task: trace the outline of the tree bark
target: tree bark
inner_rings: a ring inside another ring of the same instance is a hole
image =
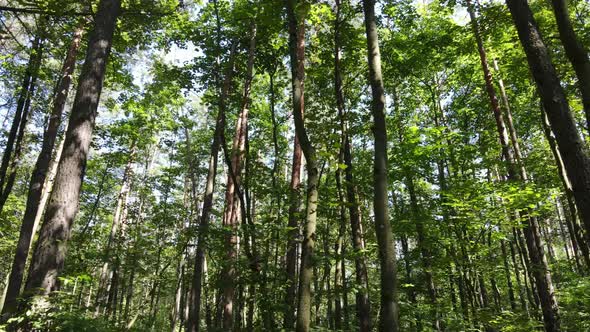
[[[382,74],[377,28],[375,18],[375,0],[363,0],[369,70],[369,81],[372,92],[372,112],[374,121],[372,130],[374,135],[374,184],[374,208],[375,228],[378,245],[380,263],[381,299],[379,331],[397,332],[399,328],[397,298],[397,278],[395,245],[388,215],[388,193],[387,188],[388,184],[387,163],[387,133],[384,109],[385,105],[385,98]]]
[[[565,0],[552,0],[551,2],[555,16],[561,41],[564,47],[565,53],[572,65],[578,80],[578,85],[582,98],[583,107],[586,118],[586,128],[590,133],[590,60],[588,56],[588,52],[582,43],[577,37],[569,17],[569,11]]]
[[[11,129],[8,138],[5,150],[0,167],[0,212],[2,211],[13,187],[22,155],[24,137],[26,129],[31,112],[31,103],[35,90],[43,55],[43,44],[45,36],[45,18],[39,22],[38,34],[33,42],[29,63],[27,67],[20,95],[17,104],[17,108]],[[28,78],[28,85],[25,87]]]
[[[10,131],[9,131],[0,167],[0,196],[4,196],[7,180],[6,176],[12,161],[14,160],[13,151],[19,149],[18,144],[20,131],[24,132],[24,127],[27,121],[30,102],[38,74],[41,61],[43,44],[43,27],[41,27],[32,43],[29,59],[20,88],[18,92],[18,96],[17,105]],[[0,211],[2,210],[4,203],[0,205]]]
[[[286,329],[292,329],[295,321],[297,285],[297,264],[298,258],[297,251],[299,232],[301,196],[300,190],[301,184],[302,151],[300,143],[299,137],[295,134],[293,146],[293,153],[291,173],[291,178],[289,188],[289,199],[290,201],[288,213],[288,238],[286,258],[286,282],[285,307],[283,327]],[[303,39],[305,34],[305,25],[302,21],[297,28],[297,39]],[[296,111],[304,115],[304,105],[303,101],[299,104],[300,110]]]
[[[75,216],[78,211],[78,201],[94,125],[107,62],[110,52],[112,39],[121,5],[120,0],[101,0],[95,19],[94,29],[89,39],[87,55],[82,69],[69,123],[65,138],[64,151],[61,157],[53,189],[47,210],[34,253],[26,286],[27,298],[37,293],[46,295],[58,288],[57,277],[63,267],[68,241]]]
[[[227,256],[226,265],[223,270],[222,275],[223,294],[222,298],[223,314],[223,329],[229,331],[233,330],[233,301],[235,289],[234,281],[237,276],[235,267],[237,256],[236,246],[237,244],[237,227],[239,218],[240,202],[236,188],[239,188],[246,149],[246,143],[248,132],[248,125],[249,99],[255,55],[256,41],[256,26],[253,25],[250,37],[250,42],[246,76],[241,110],[236,125],[236,130],[232,148],[231,169],[228,173],[226,189],[224,214],[222,220],[223,226],[230,229],[229,234],[225,234],[225,241]]]
[[[10,276],[4,311],[7,312],[16,310],[16,300],[20,292],[24,275],[25,266],[34,232],[35,220],[39,210],[43,208],[41,204],[49,169],[65,103],[69,92],[77,54],[81,40],[85,21],[75,31],[61,71],[62,75],[60,79],[49,120],[48,126],[44,133],[42,145],[30,180],[26,206]]]
[[[221,146],[222,132],[225,128],[224,120],[225,102],[230,89],[233,76],[233,70],[236,47],[235,41],[231,48],[220,97],[219,98],[218,113],[212,141],[211,145],[205,191],[203,201],[203,206],[200,219],[194,269],[193,275],[189,317],[187,321],[187,332],[195,332],[199,331],[200,325],[200,315],[203,268],[205,257],[205,249],[209,224],[209,220],[212,208],[216,177],[219,151]]]
[[[340,123],[342,146],[342,155],[345,166],[344,172],[345,176],[346,197],[350,219],[353,249],[355,253],[355,264],[356,278],[358,289],[356,296],[356,308],[360,331],[371,331],[370,305],[368,294],[368,283],[367,270],[363,251],[363,235],[361,231],[361,227],[360,208],[358,203],[353,172],[351,144],[347,128],[345,101],[342,85],[342,80],[340,54],[341,50],[340,42],[340,1],[336,0],[336,15],[334,31],[334,40],[335,44],[334,55],[334,81],[336,101]]]
[[[567,176],[565,166],[560,151],[556,145],[555,139],[552,133],[547,115],[544,109],[542,109],[541,120],[545,136],[548,142],[557,166],[558,174],[562,183],[569,210],[569,219],[566,215],[566,223],[572,242],[574,250],[577,254],[578,248],[586,264],[586,268],[590,270],[590,255],[588,245],[589,243],[584,240],[583,230],[581,230],[577,220],[579,215],[576,207],[574,195],[571,183]]]
[[[548,331],[559,331],[559,317],[558,308],[554,292],[550,273],[547,264],[540,238],[541,238],[539,226],[536,217],[532,216],[525,212],[523,216],[525,223],[523,230],[525,237],[533,275],[541,303],[545,325]],[[486,52],[484,48],[473,6],[470,2],[467,2],[472,26],[476,39],[486,85],[486,89],[489,97],[496,121],[501,147],[506,164],[509,181],[518,181],[527,182],[526,174],[522,166],[519,174],[517,174],[514,160],[514,156],[508,144],[508,136],[494,88],[491,73],[489,69]],[[518,0],[506,0],[509,2]]]
[[[287,14],[289,38],[289,45],[292,91],[292,107],[295,126],[295,133],[306,160],[307,180],[307,201],[305,215],[304,237],[301,247],[301,260],[298,291],[298,300],[296,326],[296,332],[305,332],[310,331],[311,319],[311,283],[314,272],[313,252],[315,247],[319,173],[316,156],[316,152],[308,136],[303,117],[304,111],[305,38],[305,20],[308,8],[306,2],[300,3],[296,0],[286,0],[285,5]]]
[[[417,245],[421,255],[425,286],[426,286],[428,300],[434,313],[433,328],[438,331],[441,330],[439,313],[437,307],[437,293],[432,273],[432,254],[427,245],[426,233],[424,229],[424,224],[417,199],[413,177],[408,169],[407,174],[407,186],[410,199],[410,204],[412,213],[416,227],[417,239]]]
[[[511,12],[522,45],[525,51],[531,72],[534,79],[545,110],[547,114],[563,159],[567,175],[571,183],[580,216],[586,230],[586,242],[588,242],[590,230],[590,160],[585,150],[585,145],[578,134],[575,121],[570,111],[565,94],[539,30],[526,0],[506,0],[507,4]],[[550,330],[559,329],[558,318],[545,320],[546,326]]]
[[[112,293],[109,289],[113,286],[109,284],[109,279],[115,278],[117,273],[117,263],[119,254],[116,249],[120,239],[120,233],[127,214],[128,197],[131,187],[131,183],[133,175],[133,165],[137,151],[135,140],[131,147],[118,194],[114,213],[108,240],[103,252],[103,264],[100,275],[98,288],[97,289],[96,314],[98,314],[101,306],[108,306],[109,302],[107,297]],[[114,260],[116,264],[110,264]]]

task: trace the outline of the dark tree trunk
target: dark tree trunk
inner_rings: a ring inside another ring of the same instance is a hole
[[[567,175],[571,183],[580,216],[586,230],[586,242],[590,236],[590,160],[585,150],[585,145],[578,134],[575,121],[570,110],[565,94],[539,30],[526,0],[506,0],[507,4],[510,10],[518,32],[519,38],[526,54],[530,69],[553,131],[556,137],[557,144],[562,156]],[[546,329],[550,331],[559,330],[559,320],[557,314],[557,307],[550,306],[543,309],[548,314],[555,311],[555,314],[545,318]]]
[[[0,167],[0,197],[5,196],[8,179],[7,178],[7,173],[16,158],[16,151],[14,156],[13,151],[20,150],[19,144],[22,139],[20,132],[24,133],[24,128],[27,122],[31,97],[34,91],[35,85],[37,78],[42,57],[43,41],[43,34],[44,36],[43,26],[41,26],[35,38],[32,43],[29,59],[18,94],[17,106],[13,120],[7,139]],[[0,211],[2,210],[5,200],[3,197],[3,201],[0,207]]]
[[[338,236],[336,242],[334,251],[336,256],[334,279],[335,302],[334,305],[334,327],[337,331],[342,329],[342,309],[343,301],[342,272],[343,274],[342,268],[344,260],[343,249],[344,239],[346,231],[346,213],[345,202],[342,186],[342,171],[339,166],[335,175],[336,179],[337,191],[339,202],[340,200],[339,213],[340,221],[338,231]],[[342,163],[342,149],[339,158],[339,163]]]
[[[506,280],[508,289],[508,295],[511,308],[512,312],[516,310],[516,302],[515,297],[510,270],[505,242],[503,239],[501,242],[501,250],[503,259],[504,271],[506,276]]]
[[[74,69],[75,62],[83,31],[83,25],[81,24],[74,33],[73,38],[62,67],[62,75],[59,82],[51,114],[50,114],[48,126],[44,133],[42,145],[30,180],[26,206],[10,276],[9,282],[7,288],[8,289],[5,301],[4,311],[8,312],[16,310],[16,299],[19,295],[22,284],[26,262],[29,253],[30,245],[33,235],[35,220],[41,205],[41,199],[43,195],[53,152],[59,128],[61,123],[61,119],[66,100],[68,95]]]
[[[74,219],[77,213],[80,190],[85,171],[86,163],[106,68],[106,64],[110,53],[112,39],[121,5],[120,0],[101,0],[94,20],[95,25],[88,42],[88,48],[85,62],[82,69],[69,123],[65,138],[64,151],[60,160],[53,190],[50,197],[48,207],[35,249],[25,290],[28,298],[34,294],[46,294],[58,288],[57,277],[63,267],[68,241]]]
[[[578,85],[582,98],[582,103],[586,118],[587,129],[590,133],[590,60],[588,56],[588,52],[582,43],[577,37],[569,17],[569,12],[566,0],[552,0],[551,2],[555,16],[561,41],[564,47],[565,53],[572,65],[578,80]]]
[[[527,214],[523,215],[526,223],[523,232],[525,237],[533,275],[541,303],[546,328],[550,331],[555,331],[559,330],[559,319],[557,303],[553,290],[552,280],[548,268],[543,248],[540,241],[540,232],[536,217]],[[517,173],[514,160],[514,156],[509,146],[508,135],[504,123],[501,111],[499,107],[491,75],[488,64],[486,51],[485,51],[477,22],[473,5],[468,1],[468,9],[471,19],[472,26],[476,39],[486,85],[486,89],[489,97],[496,121],[502,152],[507,165],[508,179],[512,181],[526,181],[526,174],[521,167],[521,173]]]
[[[581,254],[586,265],[586,269],[590,269],[590,255],[588,245],[589,243],[584,240],[583,233],[577,219],[578,219],[578,214],[573,191],[572,186],[567,176],[566,171],[560,151],[556,145],[555,139],[552,133],[546,112],[542,108],[542,123],[544,132],[557,165],[558,174],[561,180],[568,206],[569,214],[566,215],[566,220],[572,243],[575,254]]]

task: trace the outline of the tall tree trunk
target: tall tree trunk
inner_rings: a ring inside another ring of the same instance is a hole
[[[548,142],[557,166],[558,174],[562,183],[569,210],[569,218],[566,216],[567,225],[574,249],[577,253],[578,248],[586,264],[586,268],[590,270],[590,255],[588,245],[590,243],[585,241],[583,233],[577,220],[579,215],[576,207],[574,195],[571,183],[567,176],[565,166],[560,151],[556,145],[555,139],[552,133],[547,115],[544,109],[542,108],[541,120],[545,136]]]
[[[41,204],[47,178],[64,107],[69,91],[76,58],[83,32],[83,24],[80,24],[74,33],[73,38],[62,67],[61,75],[49,120],[48,126],[44,133],[42,145],[30,180],[26,206],[9,280],[4,311],[9,312],[16,310],[16,300],[20,292],[24,275],[25,266],[34,232],[35,220],[39,210],[43,208]]]
[[[498,76],[498,83],[500,90],[501,98],[505,109],[506,121],[510,135],[510,139],[514,152],[514,156],[518,165],[521,176],[524,181],[528,181],[528,178],[524,164],[523,159],[518,140],[518,138],[514,124],[509,102],[508,98],[502,78]],[[493,63],[495,71],[499,73],[499,69],[498,62],[494,58]]]
[[[2,211],[15,183],[18,167],[21,161],[24,142],[25,131],[31,114],[31,104],[34,94],[42,60],[43,46],[45,35],[45,18],[39,22],[38,34],[33,43],[32,51],[22,87],[24,88],[27,78],[29,78],[28,86],[25,90],[21,91],[17,105],[17,109],[8,138],[0,169],[0,212]],[[15,133],[14,129],[18,129]],[[10,152],[14,149],[14,153]]]
[[[424,224],[417,199],[413,177],[408,169],[407,182],[407,186],[410,199],[410,204],[412,213],[416,227],[417,237],[417,245],[420,251],[424,276],[424,277],[428,300],[434,312],[433,328],[438,331],[441,330],[439,314],[437,307],[437,294],[432,273],[432,254],[427,245],[426,233],[424,229]]]
[[[545,325],[548,331],[559,331],[559,317],[558,308],[554,292],[550,273],[547,264],[540,238],[541,238],[539,226],[536,217],[530,215],[526,212],[523,216],[526,223],[523,229],[533,274],[541,303]],[[514,156],[508,144],[508,136],[493,84],[491,73],[489,69],[486,52],[484,48],[478,25],[474,7],[469,1],[468,4],[468,9],[479,52],[486,85],[486,89],[489,97],[496,121],[502,152],[507,165],[508,180],[515,181],[526,181],[526,174],[521,166],[521,173],[517,174],[515,168]]]
[[[345,202],[342,186],[342,171],[340,167],[338,167],[335,175],[337,188],[338,199],[340,203],[339,210],[340,221],[338,229],[338,235],[335,246],[334,251],[336,257],[334,279],[334,289],[335,293],[334,310],[334,327],[337,331],[342,329],[342,313],[343,297],[342,272],[343,263],[345,259],[343,253],[343,244],[346,231],[346,211]],[[339,158],[339,163],[342,163],[342,148]]]
[[[296,0],[286,0],[285,6],[287,11],[292,91],[293,113],[296,135],[306,160],[307,180],[307,200],[305,216],[304,236],[301,251],[301,260],[298,291],[298,298],[296,332],[306,332],[310,330],[311,318],[311,283],[313,276],[314,265],[313,254],[316,237],[316,228],[319,174],[315,150],[308,136],[303,117],[304,113],[305,35],[305,21],[307,10],[305,3],[300,3]]]
[[[199,226],[197,247],[195,254],[195,262],[193,275],[189,317],[187,321],[187,332],[195,332],[199,331],[203,270],[205,258],[205,249],[209,224],[209,220],[212,208],[216,177],[219,151],[221,146],[222,132],[225,128],[224,120],[225,102],[230,89],[233,76],[233,70],[236,47],[235,41],[232,45],[225,74],[224,80],[219,99],[218,112],[215,128],[211,145],[206,184]]]
[[[506,248],[505,241],[501,239],[501,250],[503,259],[504,271],[506,276],[506,280],[508,289],[508,295],[511,308],[512,312],[516,310],[516,302],[515,297],[510,270],[508,259],[508,256]]]
[[[367,38],[367,55],[369,62],[369,82],[371,86],[372,96],[371,108],[373,115],[373,134],[375,138],[375,160],[373,168],[373,184],[374,192],[373,205],[375,216],[375,231],[377,235],[377,244],[379,248],[379,258],[381,269],[381,300],[379,331],[386,331],[395,332],[399,330],[397,299],[397,273],[395,263],[395,245],[389,221],[387,190],[387,129],[385,125],[385,94],[383,86],[383,77],[381,73],[381,55],[379,51],[379,38],[377,32],[377,25],[375,21],[375,0],[363,0],[363,8],[365,15],[365,27]]]
[[[561,41],[564,47],[565,53],[572,65],[578,80],[578,85],[582,98],[583,109],[585,113],[587,130],[590,132],[590,60],[588,56],[588,52],[582,43],[577,37],[569,17],[569,12],[566,0],[552,0],[551,2],[555,16]]]
[[[521,305],[522,310],[529,316],[529,308],[526,295],[525,297],[525,288],[522,284],[520,276],[520,271],[518,261],[516,258],[516,252],[514,246],[515,241],[514,237],[513,239],[509,241],[509,245],[511,258],[512,263],[519,293],[519,297]],[[529,292],[528,287],[527,287],[526,291]],[[525,280],[526,282],[526,275]]]
[[[121,5],[120,0],[101,0],[94,20],[95,25],[88,42],[88,48],[71,114],[67,132],[65,137],[64,150],[60,160],[53,190],[50,197],[48,207],[35,249],[25,290],[27,298],[36,293],[45,295],[58,288],[57,277],[63,267],[68,241],[75,216],[78,211],[78,201],[94,125],[107,62],[110,52],[112,39]]]
[[[372,112],[374,120],[373,126],[374,142],[374,208],[375,228],[378,245],[380,263],[381,299],[379,331],[397,332],[399,328],[397,298],[397,279],[395,245],[388,215],[388,193],[387,188],[388,184],[387,163],[387,133],[384,109],[385,105],[385,98],[381,66],[381,60],[379,48],[378,35],[375,17],[375,0],[363,0],[366,33],[369,70],[369,81],[372,92]]]
[[[356,278],[358,289],[356,296],[356,308],[360,331],[371,331],[370,305],[368,294],[368,283],[367,270],[363,250],[363,235],[361,229],[360,208],[358,203],[353,172],[351,144],[347,128],[344,92],[343,94],[340,54],[341,50],[340,31],[340,1],[336,0],[336,15],[334,31],[334,39],[335,43],[334,56],[334,82],[337,108],[340,122],[341,136],[343,151],[343,159],[345,166],[345,178],[346,198],[348,205],[351,226],[351,230],[353,249],[355,253],[355,262]]]
[[[223,269],[222,276],[223,294],[222,298],[223,314],[223,326],[224,330],[229,331],[233,330],[233,301],[235,289],[234,281],[237,276],[235,267],[237,256],[236,246],[237,244],[237,227],[239,218],[240,202],[236,188],[240,187],[241,173],[244,162],[244,155],[246,151],[246,145],[248,125],[249,99],[255,55],[256,41],[256,27],[253,23],[250,38],[250,42],[246,76],[241,110],[236,125],[236,130],[232,148],[231,168],[228,172],[225,200],[225,207],[223,217],[223,226],[230,229],[229,234],[225,234],[225,242],[227,255],[226,264]]]
[[[116,266],[111,266],[111,260],[119,261],[117,249],[120,238],[120,234],[127,212],[128,198],[131,187],[131,183],[133,174],[133,164],[135,160],[136,150],[136,144],[134,141],[131,147],[118,194],[112,223],[107,244],[103,252],[103,267],[102,265],[97,291],[96,314],[98,314],[101,306],[107,306],[109,302],[107,298],[112,292],[110,291],[109,280],[116,276]]]
[[[19,140],[20,132],[24,132],[28,116],[30,103],[37,79],[42,57],[43,41],[44,37],[43,22],[39,22],[40,26],[39,30],[32,43],[31,50],[29,56],[29,61],[26,68],[21,86],[19,87],[17,105],[13,120],[7,139],[0,167],[0,196],[4,196],[5,190],[7,186],[7,173],[10,169],[11,164],[14,164],[14,159],[13,150],[20,150],[19,144],[22,138]],[[0,213],[2,210],[4,203],[0,204]]]
[[[585,145],[578,134],[575,122],[570,110],[565,94],[539,30],[526,0],[506,0],[516,26],[521,43],[525,51],[531,72],[536,83],[539,94],[548,117],[563,159],[567,175],[571,183],[580,216],[586,230],[586,239],[587,243],[590,236],[590,160],[585,150]],[[545,322],[548,330],[559,330],[559,324],[557,317],[548,317]]]
[[[275,102],[274,79],[276,71],[276,65],[273,64],[268,70],[269,74],[269,105],[272,124],[272,135],[274,151],[274,156],[272,172],[272,188],[273,192],[272,199],[272,207],[275,212],[274,216],[278,226],[280,220],[282,203],[282,197],[277,179],[279,175],[280,159],[280,153],[278,141],[278,129],[275,111]],[[275,227],[271,236],[269,236],[266,246],[267,267],[263,271],[263,282],[261,286],[261,293],[265,293],[275,285],[276,278],[276,273],[271,277],[269,272],[278,270],[278,253],[279,243],[278,239],[279,229]],[[273,304],[276,299],[272,296],[270,297],[263,297],[259,308],[262,312],[263,325],[265,330],[269,330],[273,328],[274,320],[274,310],[271,310]],[[274,262],[271,256],[271,251],[274,243]],[[270,262],[273,262],[272,269],[269,270]]]
[[[412,269],[412,262],[411,262],[409,249],[407,236],[402,234],[401,239],[401,245],[407,283],[408,284],[412,284],[412,286],[405,287],[407,291],[407,296],[412,306],[417,307],[418,303],[417,302],[416,286],[414,277]],[[418,310],[416,310],[415,315],[416,326],[416,331],[423,331],[422,316]]]
[[[494,115],[503,157],[507,164],[507,169],[510,177],[516,177],[517,173],[513,163],[514,157],[513,152],[510,148],[509,143],[510,142],[503,115],[499,105],[494,86],[492,75],[488,65],[487,54],[483,44],[475,11],[474,5],[468,0],[467,3],[467,8],[470,16],[472,29],[474,33],[480,58],[487,94],[490,100],[490,104]]]
[[[288,213],[288,238],[286,258],[286,284],[285,307],[283,327],[288,330],[293,328],[295,320],[297,284],[297,265],[298,257],[297,252],[299,232],[301,197],[300,189],[301,185],[302,152],[299,137],[295,134],[293,146],[293,153],[291,173],[291,178],[289,188],[289,199],[290,201]],[[305,27],[303,21],[297,29],[297,39],[303,39],[305,34]],[[299,103],[300,108],[297,112],[304,114],[304,102]]]

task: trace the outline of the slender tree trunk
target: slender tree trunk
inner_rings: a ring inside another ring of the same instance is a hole
[[[342,329],[342,300],[343,295],[342,282],[342,268],[344,259],[343,252],[343,244],[346,231],[346,213],[345,202],[342,186],[342,171],[340,167],[338,167],[335,175],[336,179],[338,199],[340,203],[339,210],[340,221],[338,231],[338,235],[334,250],[336,258],[334,277],[334,289],[335,293],[334,310],[334,327],[337,331]],[[339,163],[342,163],[342,149],[339,158]]]
[[[274,152],[274,156],[272,174],[272,188],[273,192],[272,199],[272,206],[276,214],[275,217],[277,227],[280,221],[282,201],[282,197],[278,181],[280,162],[280,153],[278,141],[278,129],[275,110],[274,76],[276,72],[276,66],[269,67],[269,94],[270,112],[272,124],[272,133]],[[278,254],[279,242],[277,238],[279,230],[275,226],[272,236],[269,236],[267,243],[266,254],[268,265],[263,271],[263,282],[261,286],[261,292],[265,294],[270,289],[275,286],[276,276],[276,272],[271,278],[269,275],[269,270],[278,270]],[[263,297],[259,308],[262,312],[263,324],[265,330],[272,330],[274,322],[274,310],[271,310],[273,303],[277,300],[273,297]],[[271,256],[272,244],[274,244],[274,256],[273,269],[269,269],[270,263],[272,261]]]
[[[517,173],[512,162],[514,159],[513,151],[510,149],[508,133],[505,124],[503,115],[499,105],[494,87],[492,75],[488,63],[486,50],[485,50],[480,32],[474,7],[470,0],[467,0],[467,8],[470,16],[472,29],[474,33],[481,62],[487,94],[490,100],[491,107],[494,115],[503,157],[507,164],[508,173],[510,177],[515,177]]]
[[[575,252],[577,252],[578,247],[588,270],[590,267],[590,255],[588,246],[588,242],[584,241],[584,236],[580,226],[577,220],[578,214],[571,182],[567,176],[566,171],[560,151],[556,145],[555,139],[552,133],[547,115],[544,109],[542,107],[542,123],[545,135],[557,165],[558,173],[563,187],[569,210],[569,219],[566,215],[567,226],[571,237]]]
[[[432,310],[434,310],[434,315],[433,328],[438,331],[441,331],[439,314],[437,308],[437,294],[432,273],[432,261],[431,259],[432,255],[427,245],[427,241],[422,218],[422,214],[420,211],[416,195],[414,181],[408,169],[407,182],[407,186],[409,194],[412,213],[416,225],[417,239],[417,244],[420,251],[423,269],[424,277],[428,300]]]
[[[88,48],[85,62],[82,69],[69,123],[65,138],[64,151],[60,160],[53,190],[50,197],[49,204],[35,249],[25,290],[27,298],[36,293],[46,295],[58,288],[57,277],[63,267],[68,241],[75,216],[78,210],[78,201],[94,125],[112,39],[120,9],[121,4],[119,0],[101,0],[94,20],[95,25],[88,42]]]
[[[8,312],[16,310],[16,301],[21,289],[25,266],[34,232],[35,219],[39,210],[43,207],[41,203],[50,166],[53,152],[60,124],[63,111],[68,94],[75,65],[75,62],[83,31],[83,24],[80,24],[75,32],[71,43],[62,67],[61,75],[49,120],[48,126],[44,133],[41,149],[30,180],[26,206],[17,246],[12,266],[4,310]]]
[[[348,135],[345,106],[345,100],[342,88],[342,77],[341,73],[340,48],[340,1],[336,0],[335,38],[334,63],[334,77],[336,100],[341,131],[343,152],[343,161],[346,166],[345,171],[345,184],[351,227],[353,249],[355,253],[355,262],[356,278],[358,289],[356,296],[356,308],[360,331],[371,331],[370,305],[368,294],[368,283],[367,270],[363,251],[363,235],[361,229],[360,209],[355,188],[355,182],[353,174],[352,151],[350,139]]]
[[[522,310],[529,316],[529,309],[527,299],[525,293],[525,288],[522,284],[520,276],[520,271],[517,258],[516,260],[516,253],[514,247],[514,243],[515,239],[512,239],[509,243],[510,252],[512,264],[513,265],[514,273],[517,284],[521,306]]]
[[[7,173],[10,169],[11,163],[14,164],[15,157],[12,150],[20,150],[19,143],[20,132],[24,132],[28,116],[31,97],[34,91],[35,85],[37,78],[42,57],[44,27],[41,26],[32,43],[31,50],[29,57],[29,61],[26,68],[21,86],[19,87],[17,105],[13,121],[7,139],[0,167],[0,197],[5,195],[7,184]],[[4,201],[0,206],[0,211],[2,211]],[[43,25],[43,22],[38,23]]]
[[[379,331],[395,332],[399,331],[397,297],[397,279],[395,245],[388,215],[388,194],[387,187],[388,183],[387,166],[387,133],[384,109],[385,105],[385,98],[381,68],[381,60],[379,48],[378,35],[375,17],[375,0],[363,0],[369,69],[369,81],[372,92],[372,110],[374,121],[373,127],[374,141],[374,208],[375,228],[378,245],[380,263],[381,299]]]
[[[302,151],[299,138],[296,134],[294,138],[290,186],[289,187],[290,203],[288,213],[288,238],[286,258],[286,284],[285,307],[283,327],[288,330],[293,328],[295,320],[297,284],[297,264],[298,258],[297,251],[299,231],[301,196],[300,190],[301,184]],[[298,28],[296,26],[298,38],[303,38],[305,34],[304,21]],[[299,105],[301,114],[304,114],[304,105],[302,101]]]
[[[413,285],[406,287],[407,295],[410,302],[412,306],[417,307],[418,304],[414,277],[412,269],[412,263],[410,257],[408,242],[407,236],[403,235],[401,237],[401,244],[407,283]],[[420,313],[417,309],[415,313],[416,326],[416,331],[422,331],[423,329],[422,318]]]
[[[21,161],[24,142],[25,131],[31,114],[31,104],[34,94],[42,60],[43,46],[45,32],[44,19],[41,20],[38,35],[33,43],[33,47],[29,64],[32,68],[28,67],[25,76],[30,78],[28,86],[26,90],[22,91],[17,104],[17,109],[9,136],[0,168],[0,212],[2,211],[15,183],[18,167]],[[15,135],[13,130],[17,124],[17,119],[19,119],[16,140],[14,141]],[[24,97],[24,104],[20,103]],[[10,154],[12,149],[14,149],[14,153]],[[7,176],[6,171],[10,171]]]
[[[577,36],[570,20],[567,4],[566,0],[552,0],[551,2],[555,16],[561,41],[564,47],[565,53],[572,65],[578,80],[578,87],[581,93],[584,112],[585,112],[587,129],[590,133],[590,61],[587,50]]]
[[[96,314],[98,314],[101,306],[107,306],[109,302],[107,298],[111,294],[109,280],[115,277],[116,273],[116,266],[111,266],[111,260],[119,261],[117,249],[120,238],[120,234],[127,212],[128,198],[130,190],[133,173],[133,164],[135,160],[136,150],[136,143],[133,141],[123,176],[120,189],[118,194],[109,236],[106,246],[103,253],[103,267],[102,265],[99,281],[99,285],[97,289]]]
[[[518,165],[521,176],[524,181],[528,181],[528,178],[524,164],[523,159],[518,140],[518,138],[514,124],[509,102],[502,78],[498,77],[498,84],[500,89],[501,97],[505,109],[506,121],[508,125],[508,130],[510,134],[510,139],[514,152],[514,156]],[[493,63],[495,71],[499,73],[499,69],[498,62],[494,58]]]
[[[506,280],[508,289],[509,303],[510,301],[511,310],[514,311],[516,310],[516,302],[515,297],[510,270],[505,242],[503,239],[501,242],[501,248],[503,259],[504,271],[506,276]]]
[[[225,128],[224,120],[225,102],[230,89],[233,76],[233,70],[236,47],[235,41],[231,47],[229,58],[219,101],[219,108],[210,151],[211,154],[209,160],[205,191],[199,226],[197,246],[195,256],[195,262],[190,303],[189,319],[187,321],[187,332],[195,332],[199,331],[200,326],[200,314],[202,287],[203,269],[205,258],[205,249],[209,224],[209,220],[212,209],[219,150],[221,146],[222,132]]]
[[[223,269],[222,276],[223,294],[222,298],[223,314],[223,329],[229,331],[233,330],[233,303],[235,288],[234,281],[237,276],[235,265],[237,257],[236,244],[237,246],[237,229],[240,206],[240,201],[237,196],[236,188],[239,188],[244,156],[246,149],[246,143],[248,126],[249,98],[253,72],[254,61],[256,42],[256,26],[253,25],[250,37],[250,43],[245,85],[244,86],[243,98],[241,110],[237,120],[235,137],[233,141],[231,163],[231,169],[228,173],[225,200],[225,207],[223,217],[223,226],[231,230],[225,237],[226,250],[227,254],[226,265]]]
[[[580,217],[586,230],[586,243],[590,237],[590,160],[585,150],[585,145],[578,134],[575,121],[570,110],[565,94],[539,30],[526,0],[506,0],[507,4],[510,10],[518,32],[519,37],[525,51],[531,72],[536,83],[545,110],[547,114],[563,159],[567,175],[572,185],[574,196]],[[555,312],[555,314],[545,318],[546,329],[550,331],[559,330],[559,320],[557,314],[557,306],[544,308],[546,313]]]
[[[304,112],[305,36],[305,19],[307,12],[307,7],[296,0],[286,0],[286,8],[288,21],[290,61],[291,66],[293,114],[295,126],[295,133],[306,160],[307,180],[307,201],[305,215],[304,239],[301,248],[301,265],[300,269],[296,328],[296,332],[306,332],[310,330],[311,320],[311,283],[313,276],[314,264],[313,255],[316,237],[316,228],[319,174],[315,150],[308,136],[303,118]]]
[[[540,232],[538,223],[535,217],[527,214],[523,215],[526,222],[523,232],[525,236],[533,274],[541,303],[546,329],[549,331],[559,331],[559,317],[558,308],[549,271],[540,238]],[[507,164],[508,179],[513,181],[516,180],[526,181],[526,173],[522,172],[523,168],[521,168],[521,173],[517,174],[515,169],[514,156],[508,144],[508,136],[496,95],[490,70],[488,65],[486,52],[484,48],[477,21],[475,14],[475,10],[472,4],[468,2],[468,9],[471,19],[472,26],[476,39],[481,61],[487,91],[495,117],[501,146],[504,158]]]

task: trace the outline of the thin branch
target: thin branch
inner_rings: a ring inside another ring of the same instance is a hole
[[[94,14],[89,11],[80,11],[70,10],[61,12],[59,11],[49,11],[43,10],[36,8],[23,8],[4,6],[0,6],[0,12],[4,11],[9,12],[16,13],[39,14],[51,16],[63,17],[68,16],[91,16]],[[121,16],[131,15],[130,16],[136,15],[139,16],[167,16],[176,13],[176,11],[164,12],[160,13],[154,12],[155,13],[136,11],[128,11],[122,10]]]

